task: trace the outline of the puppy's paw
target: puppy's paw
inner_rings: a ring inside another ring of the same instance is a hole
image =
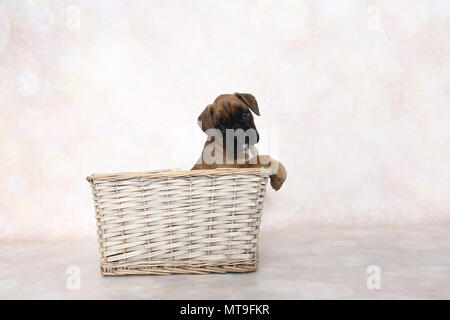
[[[270,176],[270,183],[272,187],[275,191],[278,191],[281,187],[284,182],[285,181],[281,179],[274,175],[272,176]]]
[[[286,170],[282,164],[280,163],[279,162],[279,167],[277,173],[273,175],[270,176],[270,183],[274,190],[278,191],[286,180],[287,174]]]

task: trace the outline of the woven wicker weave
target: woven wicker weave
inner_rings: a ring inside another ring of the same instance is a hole
[[[92,187],[97,223],[101,257],[101,270],[104,275],[189,273],[200,274],[215,272],[247,272],[256,270],[258,262],[257,247],[261,214],[269,170],[261,168],[249,169],[224,169],[187,171],[167,170],[136,173],[94,174],[87,178]]]

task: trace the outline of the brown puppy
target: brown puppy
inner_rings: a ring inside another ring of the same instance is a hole
[[[198,118],[199,125],[204,132],[208,135],[201,157],[191,170],[210,169],[232,167],[240,168],[261,167],[272,168],[272,173],[270,176],[270,181],[272,186],[275,190],[279,190],[286,179],[287,174],[283,165],[279,162],[265,155],[257,156],[255,145],[259,140],[259,136],[250,110],[257,115],[260,115],[257,102],[253,95],[245,93],[237,93],[233,94],[226,94],[218,96],[213,103],[207,106]],[[253,152],[251,156],[249,151]]]

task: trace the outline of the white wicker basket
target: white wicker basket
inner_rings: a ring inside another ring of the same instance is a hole
[[[101,257],[101,272],[105,275],[193,273],[200,274],[215,272],[249,272],[257,269],[258,259],[257,247],[261,214],[269,170],[262,168],[234,169],[196,170],[191,171],[167,170],[135,173],[95,174],[87,177],[92,187],[98,231]]]

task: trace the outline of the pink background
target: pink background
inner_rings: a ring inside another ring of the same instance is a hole
[[[255,119],[259,130],[279,137],[275,153],[288,169],[288,181],[277,194],[268,188],[262,225],[266,229],[281,230],[285,227],[406,225],[450,222],[450,2],[446,0],[426,1],[181,1],[29,1],[0,1],[0,239],[48,239],[95,237],[95,222],[90,188],[84,177],[95,172],[140,171],[164,168],[190,168],[200,154],[205,137],[196,124],[197,116],[218,94],[238,91],[254,93],[260,105],[261,116]]]

